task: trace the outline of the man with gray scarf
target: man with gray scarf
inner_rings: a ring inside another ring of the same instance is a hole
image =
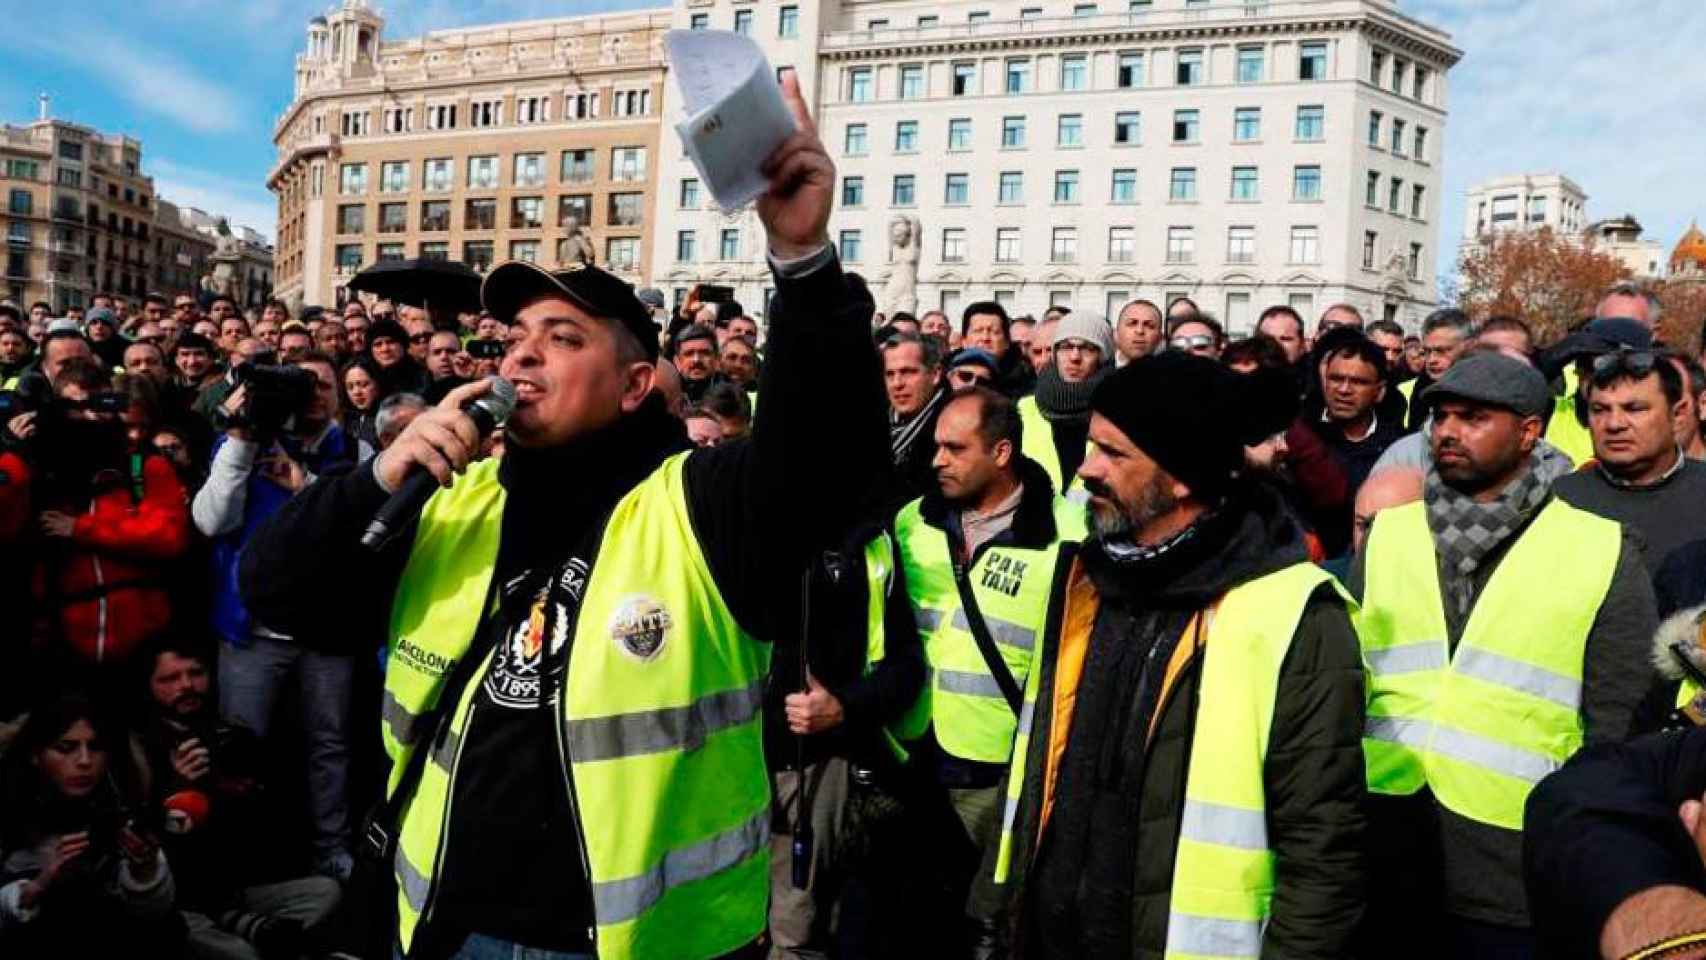
[[[1051,362],[1038,371],[1034,395],[1020,399],[1018,407],[1023,429],[1023,449],[1043,468],[1055,488],[1070,499],[1082,502],[1084,495],[1075,475],[1087,452],[1091,393],[1113,368],[1114,342],[1111,327],[1100,314],[1084,310],[1062,316],[1051,331]]]
[[[1525,802],[1532,786],[1586,744],[1623,740],[1647,724],[1641,704],[1656,680],[1645,654],[1656,623],[1656,608],[1636,538],[1614,522],[1579,510],[1556,498],[1540,472],[1536,450],[1550,398],[1544,380],[1531,366],[1495,351],[1467,355],[1417,398],[1431,412],[1430,459],[1422,501],[1379,513],[1350,579],[1364,596],[1358,630],[1369,672],[1368,715],[1364,743],[1370,799],[1370,949],[1389,956],[1528,957],[1536,951],[1524,894],[1521,834]],[[1386,935],[1404,929],[1402,946]]]

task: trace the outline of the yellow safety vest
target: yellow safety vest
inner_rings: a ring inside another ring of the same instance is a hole
[[[898,564],[897,552],[893,538],[885,530],[867,543],[863,555],[868,586],[867,629],[867,670],[884,659],[886,647],[885,617],[887,596]],[[929,726],[930,710],[928,687],[924,687],[909,708],[885,727],[885,737],[895,758],[904,762],[909,755],[902,743],[920,739]]]
[[[589,577],[566,587],[584,592],[573,638],[541,636],[551,618],[538,606],[531,623],[504,641],[513,648],[548,653],[567,640],[571,645],[557,730],[567,786],[579,810],[585,863],[563,863],[563,871],[582,871],[590,882],[600,958],[712,958],[754,941],[765,929],[769,886],[769,788],[762,748],[761,710],[770,650],[740,631],[714,582],[687,514],[681,455],[668,460],[624,497],[610,518]],[[452,664],[468,650],[493,571],[505,498],[496,460],[486,460],[433,497],[425,508],[392,609],[390,656],[384,691],[384,741],[393,761],[391,789],[413,750],[436,731],[422,730],[419,718],[432,709]],[[452,784],[473,697],[490,663],[475,672],[404,809],[396,861],[400,942],[407,951],[422,919],[432,908]]]
[[[1022,428],[1021,445],[1024,454],[1039,464],[1048,475],[1055,490],[1075,503],[1083,503],[1087,498],[1076,474],[1062,478],[1062,466],[1055,445],[1052,426],[1042,414],[1033,395],[1019,399],[1017,406]]]
[[[1573,463],[1579,466],[1594,458],[1594,453],[1591,431],[1576,418],[1575,399],[1579,384],[1579,379],[1572,364],[1564,370],[1565,391],[1562,396],[1557,397],[1545,431],[1546,440],[1570,457]]]
[[[1369,790],[1380,794],[1411,795],[1427,785],[1442,805],[1465,818],[1511,830],[1521,830],[1524,804],[1534,784],[1560,766],[1582,746],[1581,692],[1586,639],[1610,584],[1620,550],[1620,525],[1553,499],[1513,543],[1477,599],[1454,654],[1449,649],[1434,546],[1422,502],[1381,511],[1366,545],[1366,588],[1357,627],[1370,680],[1364,746]]]
[[[1415,401],[1414,394],[1418,379],[1414,378],[1401,382],[1398,386],[1398,391],[1405,403],[1405,409],[1404,418],[1407,423],[1412,408]]]
[[[1014,715],[972,634],[956,584],[947,534],[922,519],[920,498],[901,509],[893,523],[907,586],[930,671],[929,710],[937,740],[946,753],[972,762],[1007,763],[1016,726]],[[1081,537],[1083,511],[1057,495],[1053,498],[1057,540],[1044,549],[1025,549],[1004,545],[981,548],[967,574],[978,608],[1005,664],[1021,689],[1027,681],[1038,636],[1043,628],[1060,540]]]
[[[1300,563],[1233,588],[1209,611],[1200,669],[1200,710],[1194,728],[1170,898],[1165,959],[1258,958],[1275,885],[1275,860],[1268,837],[1264,771],[1281,669],[1309,599],[1323,584],[1331,584],[1352,611],[1355,605],[1332,576],[1313,564]],[[1005,884],[1011,875],[1014,836],[1041,673],[1038,669],[1029,682],[1007,783],[1007,797],[994,880]]]

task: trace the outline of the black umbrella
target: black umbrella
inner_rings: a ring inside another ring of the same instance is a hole
[[[348,290],[370,293],[398,304],[419,307],[435,313],[477,312],[480,308],[481,275],[461,262],[435,259],[413,259],[380,262],[356,274],[347,285]]]

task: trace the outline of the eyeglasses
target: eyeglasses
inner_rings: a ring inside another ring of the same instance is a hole
[[[410,344],[425,344],[429,343],[432,337],[432,333],[421,333],[419,334],[414,334],[409,337]]]
[[[1094,344],[1081,340],[1065,340],[1056,344],[1053,349],[1058,353],[1068,352],[1100,354],[1101,348]]]
[[[1204,334],[1175,337],[1170,341],[1170,345],[1173,349],[1183,351],[1197,350],[1211,348],[1215,343],[1215,339],[1212,335]]]
[[[963,388],[983,385],[987,385],[993,382],[993,377],[980,371],[966,367],[959,367],[949,372],[950,381],[957,387]]]
[[[1660,359],[1658,355],[1651,351],[1640,351],[1624,348],[1593,358],[1592,371],[1595,380],[1626,374],[1643,379],[1652,372]]]

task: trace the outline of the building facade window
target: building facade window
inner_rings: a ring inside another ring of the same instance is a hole
[[[1321,199],[1322,193],[1321,168],[1316,165],[1302,165],[1294,168],[1294,180],[1293,199],[1301,201],[1316,201]]]
[[[733,32],[743,35],[750,36],[752,28],[754,13],[752,9],[737,9],[734,13]]]
[[[1022,116],[1009,116],[1003,118],[1002,126],[1001,145],[1004,149],[1018,149],[1025,147],[1026,133],[1026,118]]]
[[[1075,170],[1061,170],[1055,172],[1054,189],[1054,204],[1076,204],[1080,202],[1079,187],[1079,172]]]
[[[910,207],[915,205],[916,197],[915,176],[910,174],[894,176],[892,186],[892,198],[891,205],[898,207]]]
[[[1011,171],[1006,171],[999,174],[998,187],[998,203],[1005,205],[1015,205],[1023,203],[1023,172]]]
[[[1195,109],[1184,109],[1174,111],[1173,132],[1173,143],[1194,143],[1198,141],[1200,130],[1200,112]]]
[[[843,207],[859,207],[864,205],[864,180],[862,176],[843,176],[841,202]]]
[[[1388,211],[1392,213],[1400,213],[1403,194],[1404,180],[1398,177],[1393,177],[1390,182],[1388,202]]]
[[[1194,228],[1187,226],[1173,226],[1168,228],[1167,237],[1166,262],[1177,264],[1192,263],[1195,259]]]
[[[421,258],[427,260],[448,261],[450,257],[449,243],[445,241],[428,241],[420,243],[419,252]]]
[[[595,91],[585,91],[565,94],[565,119],[596,119],[599,114],[599,94]]]
[[[997,228],[995,262],[1004,263],[1017,263],[1021,254],[1021,240],[1019,228],[1009,227]]]
[[[1416,160],[1424,163],[1427,161],[1426,148],[1428,132],[1427,128],[1419,127],[1414,132],[1414,144],[1411,156]]]
[[[683,178],[680,183],[678,197],[678,205],[680,209],[697,209],[701,206],[700,191],[700,184],[697,178]]]
[[[470,119],[470,126],[476,128],[487,128],[503,125],[503,103],[501,99],[470,103],[469,115]]]
[[[868,102],[873,99],[874,87],[872,68],[864,67],[849,69],[848,77],[847,99],[851,102]]]
[[[1198,85],[1204,82],[1203,51],[1199,49],[1177,51],[1175,76],[1176,84],[1180,86],[1189,86]]]
[[[1057,148],[1078,148],[1083,146],[1083,119],[1081,114],[1063,114],[1058,117],[1057,130]]]
[[[677,232],[676,253],[677,262],[690,263],[696,259],[696,235],[694,230],[681,230]]]
[[[420,229],[424,232],[438,232],[450,230],[451,209],[450,200],[432,200],[422,202],[421,207]]]
[[[1306,105],[1297,107],[1295,130],[1294,137],[1299,141],[1318,142],[1324,139],[1324,106],[1316,105]]]
[[[639,239],[633,237],[609,238],[606,247],[606,262],[611,269],[621,273],[632,273],[638,269],[639,261]]]
[[[1373,269],[1377,258],[1378,234],[1373,231],[1365,231],[1362,249],[1362,266],[1366,269]]]
[[[1299,46],[1299,79],[1305,81],[1318,81],[1327,79],[1327,44],[1323,42],[1306,42]]]
[[[1056,263],[1071,263],[1077,260],[1077,232],[1075,227],[1054,227],[1051,236],[1050,261]]]
[[[365,222],[366,206],[361,204],[340,205],[338,209],[337,230],[338,234],[360,234],[365,232]]]
[[[544,154],[537,152],[515,154],[513,162],[513,178],[512,185],[518,187],[539,187],[545,184]]]
[[[1312,226],[1295,226],[1291,227],[1289,258],[1290,264],[1306,265],[1319,263],[1319,227]]]
[[[1234,201],[1255,201],[1259,199],[1258,192],[1258,168],[1249,166],[1231,168],[1231,190],[1230,199]]]
[[[966,242],[966,230],[962,228],[945,228],[942,233],[942,241],[941,262],[946,263],[964,263],[967,257]]]
[[[517,115],[516,119],[518,124],[535,124],[549,122],[549,109],[552,98],[544,95],[517,97]]]
[[[953,118],[949,120],[948,133],[948,150],[953,151],[960,151],[972,149],[972,122],[970,118]]]
[[[1368,171],[1366,180],[1365,205],[1371,207],[1377,207],[1379,202],[1379,188],[1381,176],[1377,171]]]
[[[357,272],[361,269],[363,262],[363,246],[359,244],[340,244],[335,247],[335,259],[338,270],[342,273],[352,273]]]
[[[407,231],[408,217],[408,205],[404,203],[385,203],[379,205],[378,218],[378,233],[403,233]]]
[[[1407,275],[1412,280],[1420,280],[1423,245],[1418,242],[1411,242],[1409,249],[1409,255],[1407,263]]]
[[[446,130],[455,129],[457,116],[457,106],[453,104],[429,104],[426,109],[426,125],[429,130]]]
[[[612,226],[627,227],[643,227],[644,217],[643,193],[611,193],[609,197],[609,206],[607,222]]]
[[[1255,260],[1255,228],[1251,226],[1230,226],[1228,230],[1228,242],[1226,262],[1230,264],[1253,264]]]
[[[969,203],[969,176],[964,173],[948,173],[945,180],[944,204],[952,206],[965,205]]]
[[[1177,202],[1188,202],[1196,200],[1196,169],[1191,167],[1172,168],[1170,177],[1169,200]]]
[[[1005,68],[1005,92],[1009,94],[1018,94],[1031,92],[1032,86],[1032,64],[1030,58],[1011,58],[1006,61]]]
[[[538,196],[512,197],[510,224],[511,229],[540,229],[543,225],[543,198]]]
[[[432,158],[423,161],[423,173],[422,190],[429,192],[442,192],[451,190],[453,181],[453,161],[449,158]]]
[[[620,147],[612,149],[611,180],[618,182],[632,182],[645,180],[646,175],[647,159],[645,147]]]
[[[1403,156],[1407,145],[1407,124],[1401,119],[1393,118],[1391,134],[1391,150],[1394,155]]]
[[[1410,215],[1416,219],[1425,219],[1425,186],[1417,184],[1412,187],[1412,193]]]
[[[1115,226],[1109,228],[1107,259],[1109,263],[1131,263],[1135,261],[1135,228],[1130,226]]]
[[[1237,52],[1237,82],[1241,84],[1253,84],[1262,82],[1264,78],[1265,50],[1260,47],[1240,47]]]
[[[1062,91],[1080,91],[1088,89],[1089,81],[1089,67],[1088,58],[1084,55],[1070,55],[1061,57],[1061,82],[1060,86]]]
[[[1110,197],[1110,202],[1116,204],[1132,204],[1137,202],[1137,173],[1135,169],[1126,168],[1113,170]]]
[[[566,227],[571,219],[579,226],[588,226],[592,220],[592,196],[587,194],[560,195],[557,222],[558,227]]]
[[[862,235],[860,230],[841,230],[839,236],[839,253],[842,261],[850,263],[859,263],[862,259]]]
[[[915,153],[918,149],[918,135],[919,125],[916,120],[897,121],[895,137],[895,152],[900,153]]]
[[[863,123],[850,123],[845,127],[844,144],[844,154],[850,156],[861,156],[867,154],[867,126]]]
[[[966,96],[975,94],[977,90],[977,68],[975,64],[969,63],[955,63],[952,69],[951,91],[953,96]]]
[[[1114,129],[1114,141],[1116,145],[1138,145],[1141,141],[1141,113],[1135,111],[1116,113]]]
[[[799,35],[799,11],[796,5],[785,5],[779,8],[778,27],[778,37],[782,39],[797,39]]]
[[[1260,108],[1236,108],[1234,112],[1234,134],[1233,138],[1235,142],[1253,142],[1260,139],[1261,114]]]
[[[347,164],[340,164],[339,193],[343,195],[364,195],[367,191],[367,166],[363,164]]]
[[[468,161],[468,177],[467,186],[471,189],[495,189],[498,185],[498,157],[494,155],[483,155],[479,156],[471,156]]]
[[[650,89],[645,89],[615,90],[612,96],[613,116],[620,118],[648,116],[650,112]]]
[[[472,198],[465,201],[463,230],[493,230],[496,226],[496,200],[489,198]]]
[[[513,260],[530,263],[538,263],[539,241],[534,239],[516,240],[510,243],[509,258]]]
[[[907,64],[900,67],[900,99],[918,99],[924,97],[925,76],[923,64]]]
[[[1122,52],[1118,55],[1117,78],[1117,86],[1122,89],[1129,89],[1144,86],[1144,54],[1135,52]]]

